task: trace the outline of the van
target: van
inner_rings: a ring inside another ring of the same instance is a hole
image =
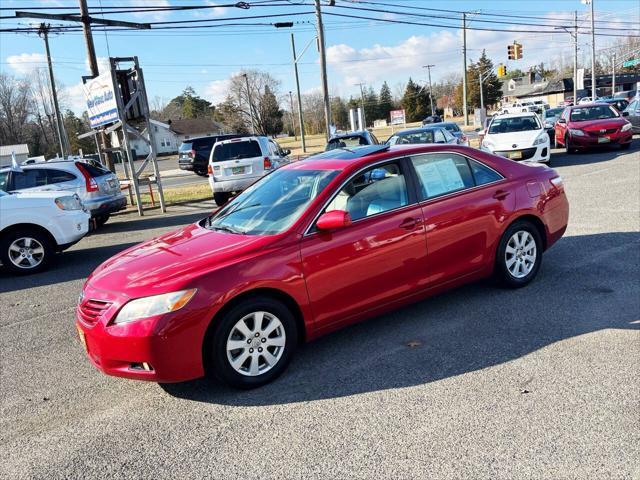
[[[209,181],[216,204],[220,206],[227,202],[233,193],[242,191],[269,172],[288,162],[286,156],[290,154],[290,150],[284,150],[273,140],[265,136],[250,136],[216,142],[211,152],[208,168]]]

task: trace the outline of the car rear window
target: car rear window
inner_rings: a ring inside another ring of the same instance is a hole
[[[369,144],[365,138],[356,134],[355,136],[343,137],[332,139],[328,141],[325,151],[328,151],[340,148],[345,148],[361,146]]]
[[[501,118],[495,118],[491,124],[488,133],[492,134],[509,133],[541,129],[540,123],[536,116],[527,116],[523,117]]]
[[[460,129],[458,125],[456,124],[443,124],[443,126],[447,131],[452,132],[460,132]]]
[[[389,145],[416,144],[426,144],[435,143],[434,136],[434,130],[426,130],[422,131],[404,134],[400,134],[392,136],[389,141]]]
[[[190,142],[184,142],[186,143],[182,143],[179,147],[179,152],[191,151],[192,149],[192,143]]]
[[[192,143],[193,148],[197,150],[200,149],[210,148],[215,144],[218,139],[218,137],[207,137],[205,138],[194,139],[193,138]]]
[[[89,174],[93,178],[102,176],[111,173],[110,171],[105,169],[94,166],[87,163],[81,163],[82,168],[86,170]]]
[[[257,141],[253,140],[233,142],[217,144],[214,149],[212,159],[217,162],[240,159],[252,158],[261,156],[261,150]]]

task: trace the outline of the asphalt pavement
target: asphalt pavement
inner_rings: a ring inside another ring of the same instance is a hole
[[[553,153],[553,163],[564,179],[571,206],[570,223],[566,236],[545,254],[539,277],[530,286],[516,291],[497,288],[489,281],[466,286],[349,328],[301,347],[286,373],[274,383],[254,391],[238,391],[203,380],[166,386],[108,377],[96,370],[86,358],[74,328],[74,308],[84,279],[102,261],[130,245],[201,218],[214,204],[208,202],[171,208],[167,215],[120,215],[62,255],[51,271],[18,279],[0,271],[0,341],[2,412],[0,423],[0,478],[208,478],[231,479],[313,478],[322,479],[640,479],[640,141],[636,140],[630,152],[616,150],[575,155]]]

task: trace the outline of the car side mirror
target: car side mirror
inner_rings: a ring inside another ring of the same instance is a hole
[[[348,212],[341,210],[334,210],[323,213],[318,219],[316,223],[316,227],[320,230],[330,230],[342,228],[349,226],[352,222],[350,215]]]
[[[564,118],[560,118],[557,122],[559,124],[566,124],[566,120]]]
[[[285,156],[287,156],[291,154],[291,150],[289,149],[283,149],[282,151],[282,155]]]
[[[627,111],[623,111],[622,114],[623,117],[627,117],[629,116],[629,112]]]
[[[473,130],[476,132],[476,133],[482,131],[482,128],[479,127]]]

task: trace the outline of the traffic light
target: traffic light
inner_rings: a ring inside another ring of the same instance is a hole
[[[514,47],[515,59],[517,60],[522,58],[522,51],[523,49],[521,44],[517,43],[514,42]]]
[[[508,51],[508,59],[510,60],[514,60],[516,59],[515,54],[515,45],[508,45],[507,49]]]
[[[497,68],[497,71],[498,77],[502,77],[506,76],[507,72],[506,66],[502,64],[499,64]]]

